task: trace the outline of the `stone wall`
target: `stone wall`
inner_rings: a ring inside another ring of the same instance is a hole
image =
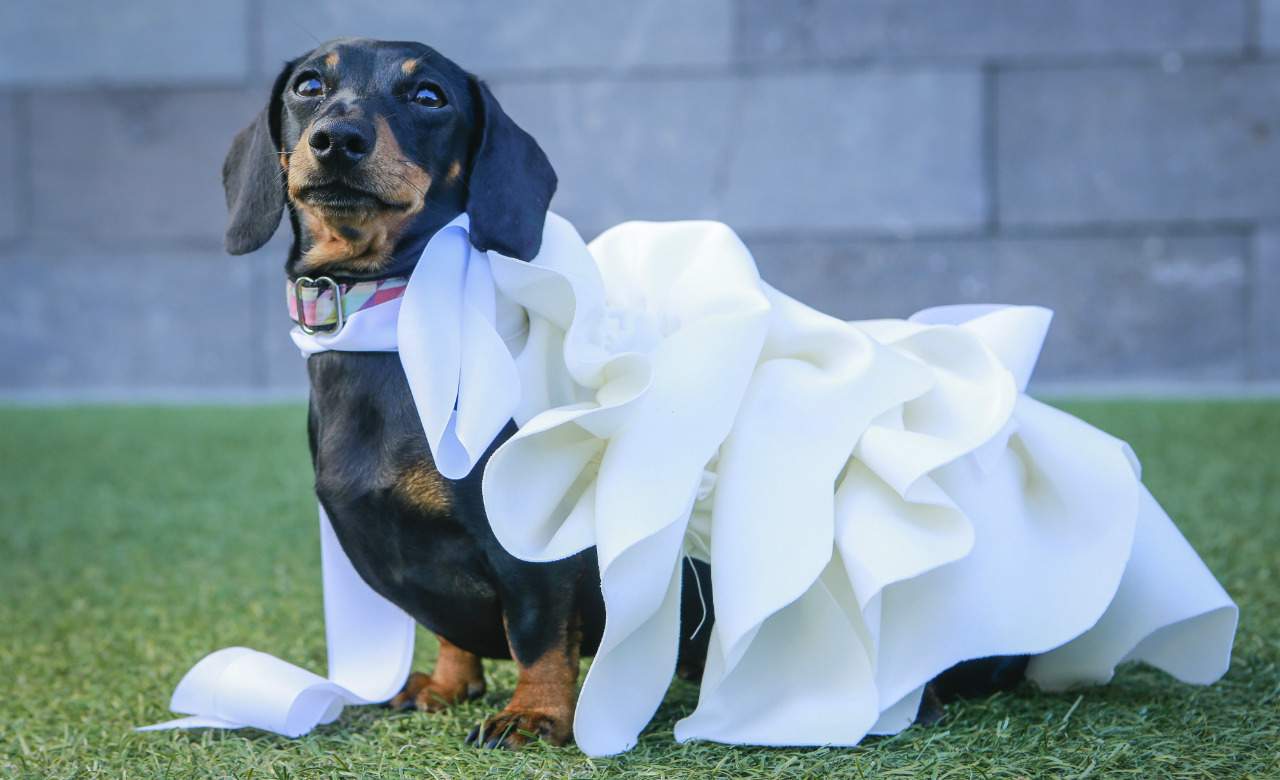
[[[284,235],[253,257],[229,258],[220,248],[225,216],[218,170],[231,137],[260,108],[279,63],[329,37],[351,35],[423,40],[489,80],[508,111],[540,140],[561,175],[554,207],[589,236],[620,220],[707,217],[725,220],[744,236],[770,281],[807,301],[848,319],[899,316],[938,302],[1040,302],[1059,312],[1037,378],[1061,386],[1239,388],[1280,378],[1280,0],[709,0],[469,2],[226,0],[220,2],[16,0],[0,6],[0,258],[13,311],[0,332],[0,393],[11,398],[296,396],[304,386],[301,362],[287,340],[281,288]]]

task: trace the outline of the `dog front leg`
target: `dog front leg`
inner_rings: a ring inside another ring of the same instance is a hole
[[[536,621],[537,613],[528,613],[525,620],[505,619],[509,645],[519,671],[517,685],[511,700],[503,710],[480,724],[468,735],[467,742],[488,748],[518,748],[536,738],[556,746],[562,746],[571,740],[579,665],[581,633],[576,615],[561,621]]]
[[[411,674],[403,690],[388,703],[394,709],[415,708],[420,711],[437,712],[463,701],[480,697],[485,691],[482,662],[479,656],[461,649],[444,638],[437,636],[440,648],[435,667],[431,674],[415,673]]]

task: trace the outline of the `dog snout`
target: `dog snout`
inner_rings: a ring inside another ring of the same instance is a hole
[[[376,135],[371,123],[362,119],[343,117],[322,120],[316,123],[309,136],[308,143],[316,160],[323,166],[336,171],[344,170],[354,166],[371,153],[376,141]]]

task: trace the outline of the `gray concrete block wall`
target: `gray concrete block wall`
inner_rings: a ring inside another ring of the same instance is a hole
[[[741,232],[770,282],[822,308],[848,318],[902,316],[927,305],[1001,300],[1051,305],[1058,313],[1037,378],[1055,383],[1222,387],[1280,380],[1280,44],[1280,0],[816,0],[792,3],[767,0],[549,0],[545,2],[373,0],[234,0],[207,4],[17,0],[0,6],[0,269],[16,288],[18,324],[0,330],[0,397],[296,395],[306,386],[301,362],[286,337],[281,268],[287,235],[245,259],[222,255],[221,160],[234,132],[259,110],[279,63],[330,36],[357,35],[425,40],[490,81],[509,112],[542,141],[561,177],[554,207],[589,236],[622,219],[716,218]]]
[[[819,230],[876,233],[963,230],[983,223],[988,206],[982,180],[981,139],[981,77],[976,72],[918,71],[722,75],[696,79],[554,80],[543,82],[495,81],[493,86],[504,107],[540,141],[557,168],[562,183],[553,208],[571,218],[585,235],[628,219],[715,218],[745,234]]]
[[[108,245],[120,249],[186,242],[215,247],[221,242],[226,204],[220,180],[221,165],[231,138],[259,110],[261,101],[239,89],[197,87],[186,89],[69,92],[50,94],[38,90],[28,98],[33,135],[27,152],[33,170],[30,233],[41,245],[66,244]]]
[[[1056,312],[1036,376],[1080,382],[1146,382],[1160,376],[1227,384],[1244,380],[1249,323],[1237,306],[1246,295],[1250,249],[1246,235],[1228,232],[1157,237],[964,238],[903,241],[762,240],[752,244],[764,277],[779,280],[780,288],[828,312],[849,319],[892,317],[942,303],[1014,302],[1046,306]]]
[[[0,5],[0,85],[62,87],[80,84],[113,84],[117,85],[215,83],[243,80],[248,72],[250,40],[246,37],[251,0],[221,0],[203,3],[162,0],[129,0],[125,2],[96,2],[92,0],[12,0]]]
[[[1174,70],[1134,67],[1028,68],[1001,75],[997,89],[999,219],[1010,225],[1061,225],[1121,222],[1263,221],[1280,213],[1280,156],[1273,133],[1280,132],[1280,63],[1185,64]]]
[[[1250,359],[1249,372],[1250,376],[1271,377],[1280,376],[1280,228],[1273,226],[1256,232],[1247,300],[1249,345],[1248,351]]]
[[[6,331],[6,348],[29,358],[5,360],[5,383],[8,388],[33,394],[41,390],[189,388],[205,391],[237,391],[253,382],[252,363],[244,359],[255,348],[255,320],[251,304],[253,274],[248,258],[228,258],[215,251],[130,251],[82,249],[47,255],[36,259],[5,262],[6,275],[16,287],[13,319]]]
[[[25,194],[20,188],[23,178],[21,174],[22,153],[18,143],[0,144],[0,246],[18,235],[23,213],[21,202]],[[0,138],[17,139],[21,136],[20,113],[17,100],[10,96],[0,96]]]
[[[560,71],[586,72],[651,67],[727,66],[731,60],[732,0],[648,0],[644,2],[618,2],[595,0],[546,0],[525,3],[506,0],[478,0],[426,3],[419,0],[385,0],[354,2],[347,0],[262,0],[264,65],[269,69],[322,41],[337,37],[358,36],[396,40],[417,40],[430,44],[468,69],[488,77]]]
[[[880,58],[1035,59],[1161,55],[1171,52],[1186,54],[1240,54],[1245,46],[1251,10],[1250,0],[944,0],[814,0],[782,4],[771,0],[744,0],[740,4],[735,51],[740,59],[758,62],[840,62]]]

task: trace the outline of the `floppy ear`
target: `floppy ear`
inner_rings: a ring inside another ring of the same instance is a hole
[[[287,63],[275,81],[269,102],[250,125],[236,135],[223,165],[223,184],[230,217],[225,236],[225,247],[231,255],[242,255],[260,248],[271,238],[280,222],[285,202],[285,187],[282,169],[279,161],[282,94],[295,65],[295,61]]]
[[[540,248],[546,213],[557,184],[557,177],[546,156],[533,138],[508,117],[485,84],[475,77],[469,77],[481,118],[480,142],[473,154],[468,184],[468,200],[466,210],[470,220],[471,241],[478,249],[495,251],[508,256],[527,261],[536,256]]]

